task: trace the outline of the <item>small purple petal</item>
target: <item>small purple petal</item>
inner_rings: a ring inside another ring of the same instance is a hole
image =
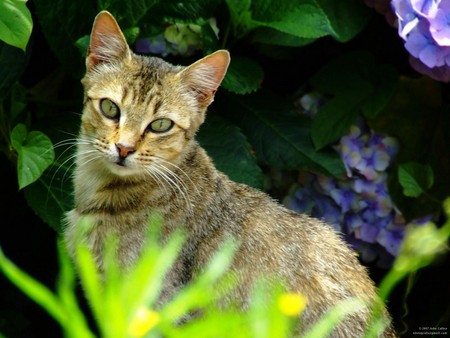
[[[345,213],[344,221],[347,226],[349,233],[352,233],[355,229],[359,228],[363,225],[363,221],[360,215],[353,213],[347,213],[346,215]]]
[[[395,13],[398,18],[398,32],[399,36],[406,40],[409,33],[416,27],[419,22],[417,15],[410,2],[405,0],[392,0],[391,4],[393,9]]]
[[[378,151],[375,151],[373,159],[374,159],[374,168],[378,171],[384,171],[389,165],[390,161],[390,157],[387,152],[380,150],[376,150]]]
[[[431,68],[443,66],[445,65],[445,60],[448,54],[447,48],[437,46],[434,41],[430,45],[424,48],[419,54],[419,59],[427,66]]]
[[[383,246],[388,252],[394,256],[397,256],[400,250],[401,244],[403,240],[405,232],[405,227],[399,226],[401,227],[396,227],[392,226],[391,228],[386,228],[381,230],[377,238],[377,242]]]
[[[364,224],[360,229],[359,234],[360,239],[366,242],[370,243],[374,243],[377,241],[377,237],[380,231],[380,229],[376,226],[368,224]]]
[[[441,46],[450,46],[450,6],[448,2],[443,1],[436,14],[434,18],[430,22],[430,32],[436,42]]]
[[[329,193],[331,197],[336,203],[336,204],[340,206],[342,211],[344,213],[350,210],[352,205],[352,203],[355,197],[355,194],[349,189],[334,189],[329,192]]]
[[[415,57],[419,57],[421,51],[426,48],[431,44],[432,44],[432,39],[426,37],[421,31],[417,30],[416,30],[410,34],[405,44],[405,47],[409,53]]]
[[[135,44],[135,50],[137,53],[146,54],[155,54],[165,56],[167,56],[168,52],[167,51],[167,46],[163,36],[159,34],[159,36],[148,38],[138,39]]]
[[[423,17],[429,18],[430,17],[434,17],[438,8],[438,4],[441,0],[411,0],[411,4],[416,13]]]

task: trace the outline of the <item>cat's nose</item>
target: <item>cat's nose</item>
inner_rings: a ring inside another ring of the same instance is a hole
[[[136,149],[132,146],[127,146],[120,143],[117,143],[115,144],[118,151],[120,157],[124,158],[131,154],[135,152]]]

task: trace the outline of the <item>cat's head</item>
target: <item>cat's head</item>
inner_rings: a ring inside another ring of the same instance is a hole
[[[98,162],[115,174],[124,176],[142,172],[158,158],[162,161],[176,162],[192,139],[205,117],[205,112],[224,76],[230,61],[229,52],[220,50],[203,58],[187,67],[175,66],[159,58],[136,55],[129,48],[123,34],[111,13],[104,11],[97,15],[92,29],[91,40],[86,59],[86,74],[82,81],[85,92],[85,101],[82,119],[80,149],[80,156],[85,156],[84,161]]]

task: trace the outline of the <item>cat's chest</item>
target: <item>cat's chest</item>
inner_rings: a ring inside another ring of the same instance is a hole
[[[158,191],[146,181],[139,179],[114,179],[102,177],[93,173],[79,172],[75,180],[75,196],[77,209],[82,212],[95,213],[118,214],[125,212],[136,212],[144,208],[148,208],[153,202],[158,200]]]

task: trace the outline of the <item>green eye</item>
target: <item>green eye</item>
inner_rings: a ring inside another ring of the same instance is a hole
[[[100,109],[103,115],[108,118],[113,119],[118,119],[120,114],[120,110],[118,106],[115,103],[108,99],[102,99],[100,102]]]
[[[154,121],[148,126],[148,130],[157,133],[161,133],[169,131],[172,127],[173,127],[174,123],[172,120],[164,118],[160,119],[158,119]]]

